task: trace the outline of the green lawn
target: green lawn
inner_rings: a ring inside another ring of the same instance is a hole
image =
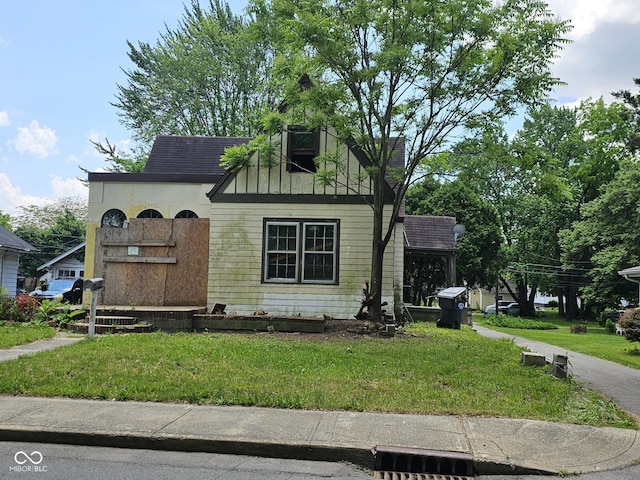
[[[640,352],[637,351],[638,343],[629,342],[622,336],[609,333],[606,329],[594,322],[586,324],[587,328],[587,334],[577,334],[571,333],[570,328],[572,324],[583,324],[577,321],[569,322],[558,316],[557,312],[548,312],[548,316],[538,320],[555,324],[559,328],[552,330],[535,330],[497,327],[485,324],[488,317],[481,314],[474,314],[474,322],[492,329],[516,336],[548,343],[559,347],[611,361],[634,368],[640,369]]]
[[[56,330],[50,327],[40,325],[38,326],[27,323],[0,322],[0,349],[8,348],[19,345],[30,343],[39,340],[51,338],[56,335]]]
[[[433,325],[418,324],[412,327],[408,335],[389,338],[336,339],[327,341],[301,338],[291,335],[161,333],[103,336],[0,365],[0,394],[188,403],[250,405],[290,408],[498,416],[634,428],[638,425],[608,401],[570,381],[561,381],[551,376],[547,367],[525,367],[520,364],[520,349],[511,342],[485,339],[466,327],[461,330],[436,329]]]

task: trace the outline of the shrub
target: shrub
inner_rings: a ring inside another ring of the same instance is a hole
[[[618,322],[625,331],[625,336],[627,340],[636,342],[640,341],[640,309],[631,309],[623,313]]]
[[[38,301],[27,294],[21,294],[15,297],[4,296],[0,297],[0,319],[17,322],[27,322],[31,320],[34,313],[40,305]]]
[[[607,319],[605,325],[604,325],[606,330],[610,333],[615,333],[615,324],[611,319]]]
[[[486,316],[488,317],[483,321],[489,325],[506,328],[541,330],[546,330],[557,329],[558,327],[552,323],[535,320],[526,319],[518,317],[513,317],[502,314],[497,315],[497,319],[495,315]]]
[[[556,300],[549,300],[547,303],[547,307],[551,308],[555,308],[558,307],[558,301]]]

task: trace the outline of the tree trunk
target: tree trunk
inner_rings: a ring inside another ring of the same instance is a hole
[[[560,317],[565,317],[564,296],[564,289],[560,287],[558,287],[557,295],[558,297],[558,312]]]
[[[379,325],[383,325],[382,304],[383,264],[385,248],[386,248],[384,225],[384,200],[385,184],[384,173],[379,171],[372,176],[374,184],[373,227],[371,276],[370,281],[373,300],[369,309],[370,320]]]

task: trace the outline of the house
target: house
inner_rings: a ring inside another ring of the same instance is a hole
[[[76,279],[84,277],[84,254],[86,242],[82,243],[41,265],[37,268],[38,272],[44,272],[39,278],[39,282],[46,282],[51,280],[60,278],[69,279]]]
[[[99,293],[101,305],[204,306],[210,312],[222,304],[229,314],[250,315],[259,312],[282,316],[326,316],[351,319],[359,308],[365,283],[370,277],[372,250],[372,185],[366,173],[369,163],[360,152],[339,141],[331,126],[312,131],[292,127],[271,138],[275,160],[254,152],[248,164],[230,172],[219,164],[225,148],[247,143],[249,138],[157,136],[143,173],[88,173],[89,197],[86,245],[85,278],[104,277],[104,289]],[[405,241],[415,252],[429,250],[428,232],[439,224],[433,220],[407,233],[400,217],[385,252],[382,297],[388,311],[398,311],[402,305]],[[315,157],[332,151],[338,151],[342,168],[335,171],[331,186],[320,185],[315,179]],[[404,163],[404,143],[398,139],[393,160],[398,167]],[[384,200],[390,206],[394,199],[393,183],[389,180]],[[453,255],[453,232],[449,232],[451,239],[445,246],[447,256]],[[451,227],[451,218],[445,217],[445,229]],[[385,223],[389,221],[391,207],[386,209]]]
[[[623,277],[627,280],[638,284],[639,288],[638,294],[640,299],[640,266],[636,266],[618,271],[619,275]]]
[[[7,230],[6,228],[0,226],[0,286],[5,293],[11,296],[15,296],[18,292],[17,290],[18,278],[19,256],[23,254],[37,251],[37,249],[28,243]]]
[[[339,142],[335,131],[328,127],[313,132],[292,128],[273,139],[279,161],[275,163],[254,154],[249,165],[234,171],[225,171],[219,163],[225,147],[246,143],[246,138],[160,136],[156,139],[144,171],[140,173],[89,173],[89,195],[85,277],[104,277],[105,287],[99,302],[110,305],[206,305],[210,312],[216,304],[224,304],[228,312],[246,316],[260,310],[273,315],[352,317],[359,309],[363,288],[370,275],[372,236],[371,184],[366,174],[367,162],[358,152]],[[385,254],[382,300],[388,302],[389,310],[401,304],[404,236],[402,224],[398,222]],[[320,186],[314,180],[314,158],[325,151],[339,151],[343,165],[331,187]],[[395,161],[404,162],[404,145],[399,141]],[[393,202],[393,191],[389,186],[386,202]]]
[[[405,244],[405,262],[411,258],[419,258],[442,257],[446,258],[447,288],[456,285],[456,237],[453,231],[457,224],[455,217],[441,216],[424,216],[406,215],[403,217]]]
[[[469,290],[469,304],[472,309],[482,311],[484,311],[488,305],[495,305],[496,301],[496,292],[495,288],[489,289],[477,286]],[[514,298],[505,287],[501,283],[498,293],[498,300],[503,301],[516,302]],[[512,291],[516,291],[515,284],[511,284]]]

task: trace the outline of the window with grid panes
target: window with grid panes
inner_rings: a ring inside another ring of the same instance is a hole
[[[265,282],[319,283],[330,284],[337,283],[337,255],[338,221],[277,221],[266,221],[265,244],[265,259],[264,278]]]

